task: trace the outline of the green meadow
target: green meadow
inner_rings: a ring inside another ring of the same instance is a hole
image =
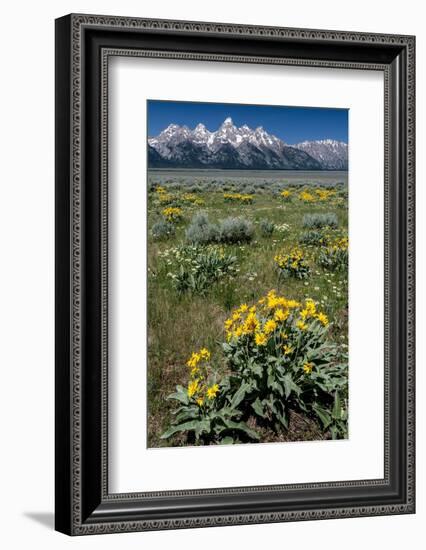
[[[178,384],[186,389],[189,382],[187,360],[195,350],[207,349],[211,355],[211,367],[219,375],[229,373],[229,365],[222,348],[226,339],[225,322],[241,304],[253,304],[272,290],[289,299],[301,302],[311,299],[329,320],[327,338],[336,345],[342,355],[348,352],[348,267],[340,268],[320,261],[321,251],[347,237],[348,225],[348,193],[346,173],[276,173],[272,176],[267,174],[181,173],[155,171],[149,173],[148,188],[148,447],[154,447],[189,444],[186,435],[179,432],[165,440],[160,437],[171,425],[176,404],[167,398]],[[331,438],[330,431],[317,418],[300,410],[290,410],[286,429],[276,429],[248,413],[244,416],[246,423],[260,434],[260,441],[293,441]],[[219,236],[210,242],[195,242],[188,237],[190,225],[196,215],[203,214]],[[297,248],[308,270],[307,277],[280,270],[275,258],[290,255]],[[239,242],[223,228],[223,219],[244,219],[242,238]],[[214,260],[228,258],[231,265],[209,265],[205,275],[199,273],[200,255],[212,252]],[[315,221],[317,214],[336,220],[336,224],[308,228],[306,214]],[[348,398],[346,388],[341,399]]]

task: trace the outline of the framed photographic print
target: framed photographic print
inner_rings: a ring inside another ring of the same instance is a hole
[[[414,37],[72,14],[56,20],[56,529],[71,535],[411,513],[415,511],[414,490]]]

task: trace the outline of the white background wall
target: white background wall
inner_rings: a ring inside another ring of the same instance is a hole
[[[262,545],[291,546],[331,550],[343,546],[345,550],[378,547],[392,550],[406,546],[420,549],[426,517],[425,496],[425,402],[422,398],[426,380],[424,373],[425,291],[424,215],[426,179],[424,153],[425,147],[426,35],[422,2],[389,0],[385,2],[366,0],[305,0],[301,2],[218,0],[210,3],[192,0],[159,0],[147,3],[125,0],[88,0],[84,3],[58,0],[49,2],[15,2],[2,5],[0,133],[1,146],[0,199],[1,278],[0,291],[0,359],[2,377],[0,381],[0,519],[0,543],[4,549],[26,548],[59,549],[72,546],[76,548],[224,548],[241,547],[257,549]],[[88,537],[71,539],[53,531],[53,452],[54,236],[53,154],[54,150],[54,18],[70,12],[96,13],[346,30],[417,34],[417,78],[418,224],[418,376],[418,511],[416,515],[180,531]]]

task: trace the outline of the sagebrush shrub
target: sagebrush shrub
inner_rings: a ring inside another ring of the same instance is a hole
[[[303,232],[300,236],[299,240],[300,244],[308,245],[313,246],[326,246],[328,241],[326,235],[322,231],[314,230],[308,230],[310,231]]]
[[[152,225],[151,232],[153,238],[157,240],[166,239],[174,235],[175,233],[175,225],[172,223],[164,219],[161,219]]]
[[[188,185],[187,190],[190,193],[201,193],[203,190],[203,186],[199,184],[190,184],[192,185]]]
[[[255,191],[255,189],[253,185],[246,185],[244,188],[244,193],[245,193],[249,195],[254,195]]]
[[[191,222],[186,231],[186,240],[191,243],[195,244],[226,243],[248,242],[253,238],[254,232],[253,226],[251,222],[241,217],[230,217],[223,220],[216,224],[210,222],[207,214],[203,212],[199,212],[192,218]]]
[[[230,217],[220,221],[219,226],[219,241],[225,243],[239,243],[248,242],[252,240],[254,233],[253,223],[241,217]]]
[[[329,227],[333,229],[338,228],[338,219],[336,213],[316,213],[312,214],[305,214],[303,218],[303,226],[309,229],[319,229],[325,227]]]
[[[208,216],[205,212],[199,212],[194,215],[185,233],[186,239],[189,243],[198,244],[207,244],[219,241],[219,227],[215,224],[210,222]]]
[[[266,237],[271,237],[274,232],[275,228],[275,224],[269,220],[263,218],[260,222],[260,230],[262,235]]]

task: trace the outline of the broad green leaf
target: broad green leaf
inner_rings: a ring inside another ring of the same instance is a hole
[[[173,426],[168,430],[161,435],[161,439],[166,439],[178,432],[190,431],[194,431],[198,428],[199,421],[193,420],[195,421],[191,421],[180,424]]]
[[[235,409],[241,402],[244,398],[246,394],[246,392],[250,389],[250,385],[247,383],[243,383],[233,396],[231,400],[230,406]]]
[[[334,403],[332,413],[333,418],[337,420],[341,419],[341,405],[339,393],[340,392],[336,391],[334,399]]]
[[[198,411],[193,408],[194,409],[183,410],[176,414],[175,418],[175,422],[178,423],[182,423],[183,421],[187,421],[191,420],[196,419],[198,415]]]
[[[257,414],[263,418],[267,417],[266,416],[263,406],[259,398],[256,398],[256,399],[251,405],[256,414]]]
[[[258,364],[254,363],[251,368],[251,369],[254,373],[255,374],[260,377],[261,376],[262,376],[263,371],[262,367]]]
[[[232,444],[234,443],[234,439],[231,436],[227,436],[222,439],[221,439],[220,443],[221,445]]]
[[[277,416],[283,426],[287,429],[288,429],[288,418],[286,412],[286,411],[281,412],[283,413],[277,412]]]
[[[259,440],[260,438],[256,431],[255,431],[251,429],[243,422],[235,422],[230,420],[226,420],[226,425],[229,429],[233,429],[242,431],[251,437],[252,439]]]
[[[314,411],[317,415],[321,421],[325,429],[331,424],[332,420],[330,415],[328,411],[324,409],[317,404],[315,402],[312,407]]]
[[[209,432],[210,430],[210,421],[208,420],[202,420],[196,422],[197,425],[194,430],[195,432],[196,437],[198,437],[204,432]]]
[[[339,432],[336,426],[334,425],[333,424],[330,428],[330,432],[333,440],[339,439],[338,438]]]
[[[274,379],[270,380],[270,377],[268,377],[268,385],[270,388],[270,389],[274,390],[278,393],[279,393],[281,397],[284,395],[284,391],[281,385]]]
[[[188,404],[189,400],[187,393],[187,390],[181,386],[176,386],[176,392],[173,393],[168,396],[167,399],[174,399],[186,405]]]
[[[297,385],[294,382],[290,374],[288,372],[283,378],[283,382],[285,391],[285,395],[287,399],[293,390],[299,396],[301,392],[301,388]]]

